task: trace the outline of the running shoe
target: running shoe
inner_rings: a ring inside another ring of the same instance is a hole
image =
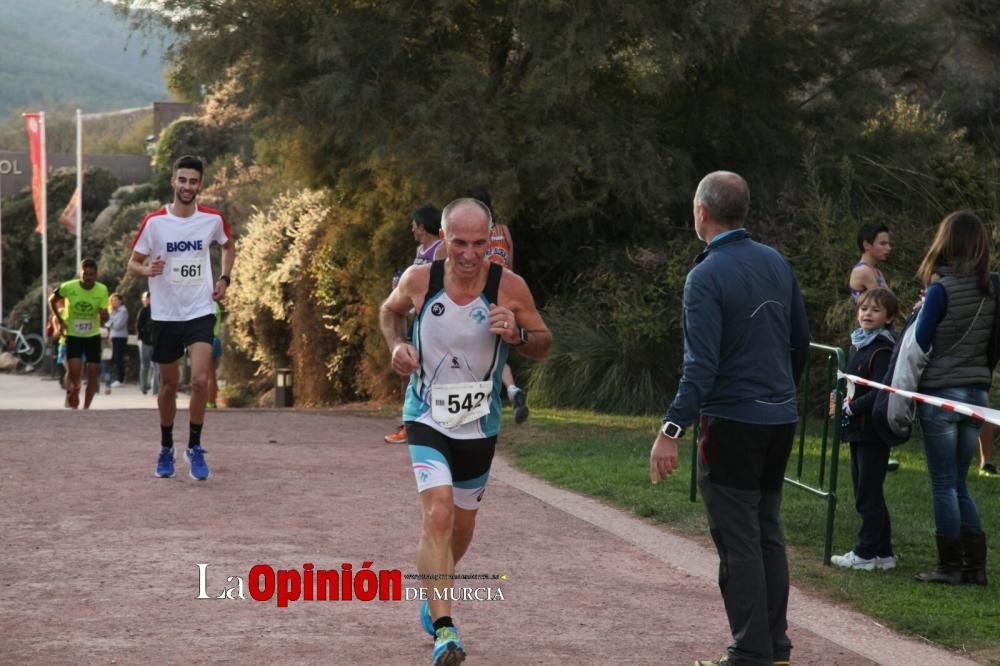
[[[404,424],[399,426],[398,430],[391,434],[384,436],[384,442],[393,444],[400,443],[407,443],[407,437],[406,426]]]
[[[206,452],[200,445],[194,447],[190,447],[185,450],[185,456],[190,466],[189,475],[196,480],[205,480],[209,478],[210,472],[204,457]]]
[[[217,408],[217,404],[213,402],[206,402],[206,409],[215,409]]]
[[[529,409],[526,403],[526,394],[523,390],[518,389],[511,400],[512,405],[514,409],[515,423],[520,424],[524,422],[529,416]]]
[[[161,447],[155,474],[157,478],[171,478],[175,475],[174,452],[172,447]]]
[[[995,464],[991,462],[992,463],[986,463],[981,466],[979,470],[979,475],[986,477],[996,477],[1000,475]]]
[[[876,569],[877,564],[877,558],[863,558],[856,555],[853,550],[843,555],[835,555],[830,558],[830,564],[844,568],[869,571]]]
[[[699,660],[694,662],[694,666],[731,666],[733,662],[729,660],[728,656],[724,656],[718,660]]]
[[[896,568],[898,561],[897,556],[893,555],[883,557],[881,556],[875,556],[875,569],[888,570]]]
[[[891,472],[899,470],[900,465],[900,461],[893,458],[889,458],[887,465],[887,471]]]
[[[432,655],[432,663],[436,666],[456,666],[464,661],[466,656],[462,643],[459,639],[458,635],[457,628],[453,626],[443,627],[436,630],[435,639],[435,643]]]
[[[420,620],[422,627],[432,638],[436,637],[435,631],[433,625],[433,621],[430,610],[428,600],[423,600],[420,610]]]
[[[119,381],[115,380],[117,381],[112,382],[111,387],[112,388],[122,388],[126,385],[123,382]]]

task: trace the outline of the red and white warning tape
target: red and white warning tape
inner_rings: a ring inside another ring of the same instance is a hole
[[[874,381],[838,371],[838,378],[844,378],[851,382],[894,393],[918,402],[935,406],[967,416],[974,419],[1000,426],[1000,410],[949,400],[940,397],[928,395],[896,388]]]

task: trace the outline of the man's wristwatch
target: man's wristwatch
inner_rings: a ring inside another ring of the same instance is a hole
[[[529,331],[523,327],[518,327],[519,337],[519,342],[512,346],[518,347],[523,345],[527,343],[528,339]]]
[[[671,421],[665,421],[661,429],[661,433],[668,438],[677,439],[683,436],[685,431],[683,427]]]
[[[224,275],[220,275],[219,279],[223,281],[227,284],[227,287],[232,285],[231,284],[231,278],[229,275],[223,274]]]

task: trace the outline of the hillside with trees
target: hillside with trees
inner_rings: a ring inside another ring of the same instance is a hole
[[[166,99],[167,91],[164,79],[164,41],[157,35],[132,34],[127,21],[115,15],[109,4],[95,0],[32,0],[28,2],[4,2],[0,25],[0,118],[14,111],[79,107],[89,112],[146,106],[157,100]]]

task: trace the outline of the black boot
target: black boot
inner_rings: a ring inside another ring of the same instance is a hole
[[[938,563],[933,571],[915,576],[916,581],[956,585],[962,582],[962,545],[960,539],[936,535],[936,541],[938,553]]]
[[[985,533],[981,531],[977,533],[962,533],[961,542],[963,555],[962,560],[962,583],[983,586],[987,585],[986,568],[986,540]]]

